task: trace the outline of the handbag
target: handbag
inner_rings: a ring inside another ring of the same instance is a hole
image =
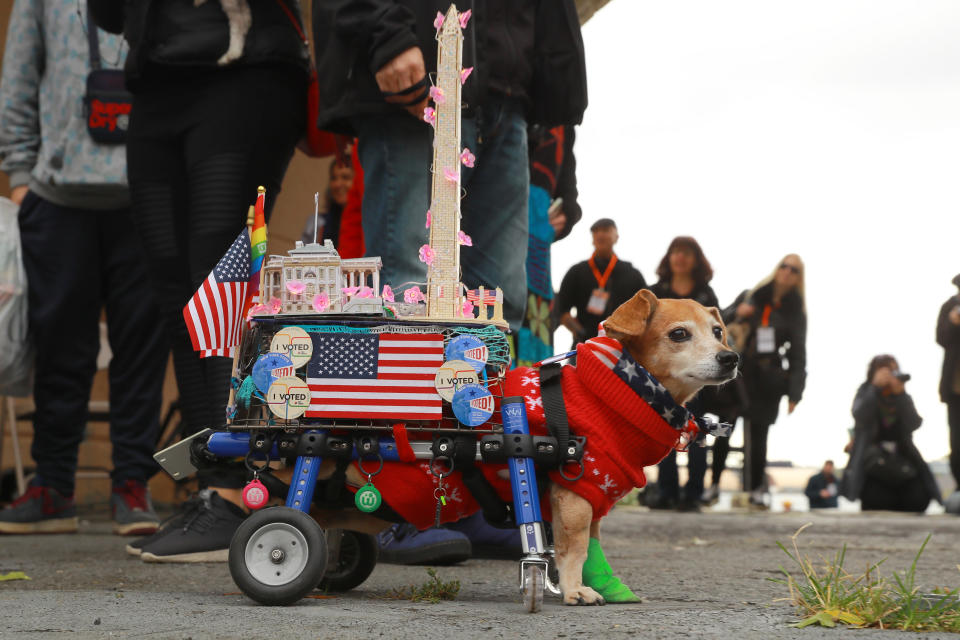
[[[864,453],[863,469],[866,477],[876,482],[890,486],[899,486],[917,477],[919,473],[915,466],[895,449],[891,450],[878,443],[868,445]]]
[[[86,92],[83,99],[84,107],[84,115],[88,132],[94,141],[101,144],[125,144],[132,103],[132,96],[125,86],[124,72],[119,69],[103,69],[99,48],[97,27],[93,21],[88,3],[87,14],[87,30],[89,54],[91,70],[86,78]]]
[[[330,132],[319,129],[317,125],[320,107],[320,96],[318,75],[311,58],[306,103],[307,111],[306,134],[302,144],[298,145],[304,152],[313,157],[324,157],[332,155],[338,151],[338,145],[335,136]],[[309,43],[303,31],[297,18],[282,0],[276,0],[278,5],[289,19],[299,38],[309,48]]]

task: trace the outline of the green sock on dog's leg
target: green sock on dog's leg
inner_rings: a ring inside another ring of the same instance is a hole
[[[592,588],[596,591],[609,603],[632,603],[641,602],[641,598],[637,596],[612,573],[612,569],[606,559],[598,539],[590,537],[589,542],[587,559],[584,563],[582,577],[583,584]]]

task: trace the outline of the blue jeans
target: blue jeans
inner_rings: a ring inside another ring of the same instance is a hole
[[[526,124],[521,107],[515,100],[488,100],[477,116],[463,119],[461,127],[461,145],[470,149],[476,156],[475,168],[461,167],[461,187],[466,192],[461,202],[461,229],[473,239],[473,247],[461,247],[462,280],[468,288],[501,286],[504,294],[504,316],[514,331],[520,328],[526,301],[526,271],[529,177]],[[426,265],[418,259],[418,248],[429,241],[429,233],[425,226],[425,215],[430,203],[433,130],[431,126],[405,112],[395,114],[357,117],[353,122],[359,138],[359,158],[364,171],[364,197],[362,205],[362,219],[367,255],[381,256],[383,263],[382,280],[399,291],[406,282],[426,283]]]

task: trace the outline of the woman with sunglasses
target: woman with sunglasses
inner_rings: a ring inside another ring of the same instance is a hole
[[[767,508],[764,501],[768,430],[777,420],[782,395],[788,396],[788,413],[792,413],[802,397],[806,379],[806,331],[807,325],[804,284],[804,263],[797,254],[789,254],[782,259],[772,273],[751,290],[743,292],[723,314],[728,324],[739,324],[743,328],[741,369],[749,405],[745,413],[745,487],[750,493],[750,506],[758,508]]]

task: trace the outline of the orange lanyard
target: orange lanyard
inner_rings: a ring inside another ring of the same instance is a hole
[[[769,305],[765,305],[762,315],[761,326],[765,327],[769,326],[770,322],[770,317],[773,309],[773,305],[767,304]],[[777,303],[776,307],[778,308],[781,306]]]
[[[616,254],[612,254],[611,258],[603,274],[601,275],[595,263],[595,252],[589,260],[588,263],[591,269],[600,289],[605,289],[606,284],[618,259]]]

